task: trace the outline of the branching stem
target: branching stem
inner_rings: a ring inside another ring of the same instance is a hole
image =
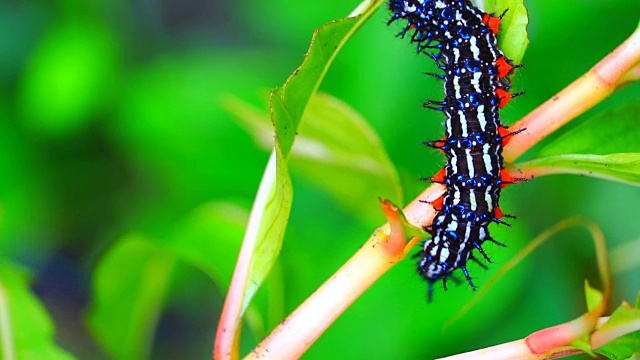
[[[261,342],[245,359],[286,359],[299,357],[351,303],[382,275],[406,255],[407,248],[398,245],[390,232],[390,224],[385,224],[376,230],[372,236],[356,254]],[[587,73],[514,125],[513,129],[528,128],[516,137],[505,147],[504,156],[506,161],[511,162],[558,128],[604,99],[624,83],[639,77],[636,66],[640,58],[640,29]],[[441,184],[433,184],[403,209],[408,221],[415,226],[424,227],[432,222],[435,211],[426,201],[434,200],[445,190]],[[448,359],[474,358],[499,359],[523,348],[529,351],[524,339],[481,350],[470,357],[453,357]],[[531,359],[553,358],[571,355],[580,352],[572,347],[555,348],[551,355],[532,355]]]

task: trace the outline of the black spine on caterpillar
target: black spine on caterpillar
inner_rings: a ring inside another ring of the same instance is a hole
[[[425,107],[441,111],[446,115],[444,139],[424,143],[445,152],[448,164],[432,180],[443,184],[447,187],[443,197],[432,203],[437,211],[432,225],[427,229],[432,237],[424,241],[422,248],[416,255],[418,272],[429,283],[428,300],[432,298],[433,284],[442,279],[445,290],[447,280],[456,269],[461,269],[471,288],[475,288],[466,266],[469,260],[479,262],[472,253],[475,248],[486,261],[491,261],[481,246],[486,240],[502,245],[490,237],[488,225],[493,222],[505,224],[500,218],[504,216],[498,206],[501,187],[522,179],[514,179],[506,173],[502,156],[503,146],[513,135],[500,122],[499,111],[514,95],[508,93],[509,83],[508,75],[515,67],[498,48],[496,35],[500,18],[486,14],[471,4],[469,0],[389,0],[389,8],[394,13],[388,24],[402,19],[407,24],[398,35],[403,37],[411,31],[411,42],[416,43],[418,52],[425,52],[436,62],[436,66],[443,71],[445,97],[444,101],[428,101]]]

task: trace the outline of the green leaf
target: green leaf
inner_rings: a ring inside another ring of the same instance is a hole
[[[251,257],[248,266],[247,278],[244,287],[241,311],[240,315],[245,311],[253,296],[264,280],[275,262],[280,251],[290,212],[293,194],[290,178],[285,158],[280,149],[276,146],[270,158],[255,199],[243,241],[243,246],[247,243],[251,252]]]
[[[486,12],[498,15],[502,14],[505,10],[509,9],[502,18],[500,24],[500,30],[498,34],[500,48],[506,56],[516,64],[521,63],[529,43],[527,32],[528,18],[527,10],[523,0],[488,0],[484,9]]]
[[[560,154],[597,154],[601,155],[617,153],[640,153],[640,128],[637,123],[637,117],[640,112],[640,103],[635,102],[626,104],[616,109],[602,112],[593,116],[565,133],[543,147],[536,156],[541,157]]]
[[[103,257],[98,265],[93,278],[93,300],[88,317],[89,326],[95,338],[113,359],[143,359],[148,357],[156,325],[175,264],[175,257],[160,248],[149,239],[136,235],[130,235],[118,240],[115,244]]]
[[[108,30],[100,26],[96,21],[72,21],[53,27],[42,40],[26,68],[20,96],[22,115],[33,129],[48,135],[63,135],[79,130],[106,101],[113,81],[118,55],[117,45]]]
[[[100,262],[94,276],[94,298],[89,317],[90,326],[100,343],[111,356],[117,359],[135,359],[147,357],[158,318],[162,308],[165,294],[169,289],[176,259],[203,270],[221,289],[227,288],[230,283],[248,215],[245,210],[231,203],[208,203],[197,208],[177,224],[166,239],[156,241],[137,235],[131,235],[119,240],[105,255]],[[263,319],[255,317],[259,315],[255,310],[252,319],[247,323],[256,336],[264,336]]]
[[[395,168],[385,151],[379,137],[364,119],[345,103],[326,94],[318,93],[310,101],[300,126],[298,138],[291,157],[291,165],[296,170],[300,170],[305,177],[334,196],[334,198],[352,212],[367,216],[373,220],[380,219],[380,212],[377,206],[377,197],[390,199],[397,203],[402,203],[401,185]]]
[[[346,42],[383,1],[380,0],[363,1],[350,17],[333,21],[324,25],[315,31],[312,38],[310,47],[302,63],[289,77],[282,88],[275,90],[272,94],[270,103],[271,107],[271,116],[276,132],[276,139],[282,150],[283,155],[288,156],[300,121],[311,96],[315,93],[337,53]]]
[[[594,349],[594,352],[605,356],[611,359],[620,360],[628,359],[635,353],[640,352],[640,331],[636,330],[618,338],[603,346]],[[613,312],[609,320],[597,331],[602,332],[624,333],[629,331],[628,329],[640,329],[640,309],[633,307],[626,303],[624,303]]]
[[[351,212],[372,220],[380,218],[380,212],[376,205],[378,197],[391,199],[396,203],[402,203],[401,185],[396,170],[385,151],[379,137],[361,115],[340,100],[323,93],[318,93],[311,98],[299,128],[297,140],[292,149],[290,164],[294,173],[299,174],[333,196],[335,200]],[[244,101],[228,96],[223,104],[238,120],[260,145],[268,147],[273,141],[267,116]]]
[[[272,92],[270,102],[271,116],[276,132],[276,145],[270,157],[255,200],[243,242],[243,250],[239,260],[248,259],[248,263],[239,263],[237,268],[245,268],[247,276],[237,284],[242,290],[242,294],[230,294],[227,300],[240,302],[241,306],[238,313],[234,314],[235,322],[227,325],[237,328],[241,317],[254,294],[262,283],[276,260],[279,253],[290,212],[292,200],[292,189],[286,161],[298,129],[298,125],[309,100],[318,87],[337,53],[344,44],[382,2],[379,0],[363,2],[351,17],[331,22],[317,29],[314,33],[309,50],[301,66],[294,71],[282,88]],[[243,257],[246,248],[249,256]],[[234,298],[241,295],[241,299]]]
[[[585,294],[588,312],[598,307],[602,303],[603,297],[603,293],[598,290],[590,286],[589,282],[585,280]]]
[[[578,154],[571,154],[550,156],[516,164],[515,167],[524,170],[531,169],[535,169],[545,174],[578,174],[586,176],[596,177],[626,183],[633,185],[640,185],[640,153],[622,153],[618,154],[602,155]]]
[[[58,347],[54,344],[54,327],[46,310],[29,289],[29,277],[26,271],[0,258],[0,359],[42,359],[63,360],[75,358]]]

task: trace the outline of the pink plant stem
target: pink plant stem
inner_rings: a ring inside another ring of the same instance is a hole
[[[581,353],[579,349],[572,347],[555,348],[552,352],[544,354],[535,354],[531,353],[524,339],[514,341],[490,347],[470,352],[454,355],[439,360],[513,360],[511,359],[526,360],[551,359],[564,357]]]
[[[572,346],[565,346],[557,347],[541,354],[532,352],[525,338],[483,349],[455,355],[438,360],[507,360],[516,359],[523,360],[546,359],[553,359],[566,357],[581,353],[584,351]],[[620,337],[640,329],[640,321],[626,323],[624,326],[613,327],[606,330],[598,330],[591,336],[591,345],[594,349],[604,345]],[[609,317],[600,317],[597,321],[597,327],[600,327],[609,320]],[[565,325],[563,324],[539,331],[542,332]]]
[[[516,130],[526,128],[527,130],[515,136],[504,150],[503,155],[506,162],[512,162],[533,146],[560,127],[587,110],[611,94],[621,82],[626,82],[629,78],[633,78],[634,68],[640,60],[640,28],[638,28],[628,39],[581,77],[512,126]]]
[[[406,240],[404,234],[390,231],[395,225],[388,223],[377,229],[372,236],[350,260],[344,265],[288,317],[244,359],[290,359],[299,357],[335,320],[356,299],[385,272],[405,257]],[[419,226],[430,224],[436,211],[429,205],[415,200],[404,209],[407,220],[414,225]],[[435,200],[445,189],[438,184],[434,184],[423,192],[417,199]]]
[[[299,357],[344,310],[367,288],[399,260],[394,257],[392,252],[379,251],[378,247],[386,247],[385,238],[382,232],[378,232],[371,241],[366,243],[356,254],[280,325],[254,350],[244,359],[289,359]]]

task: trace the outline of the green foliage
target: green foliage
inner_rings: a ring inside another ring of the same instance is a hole
[[[336,54],[353,33],[372,13],[381,2],[377,1],[370,5],[361,13],[356,16],[332,22],[316,30],[312,39],[310,49],[303,62],[293,73],[285,83],[283,87],[272,92],[270,100],[271,119],[274,125],[276,143],[260,185],[245,234],[244,245],[250,254],[248,263],[240,263],[238,269],[246,267],[246,279],[239,279],[242,289],[241,299],[233,299],[242,302],[242,306],[238,314],[235,326],[239,326],[240,319],[251,300],[273,266],[280,251],[291,208],[293,193],[286,160],[293,144],[305,108],[311,97],[317,89]]]
[[[95,337],[111,356],[116,359],[139,359],[148,357],[153,338],[154,331],[173,277],[176,262],[181,261],[200,269],[223,289],[230,282],[243,231],[247,220],[247,213],[231,204],[213,203],[202,206],[187,216],[170,231],[165,239],[157,240],[140,235],[132,234],[119,239],[105,254],[95,272],[93,281],[95,297],[89,314],[88,321]]]
[[[637,355],[640,351],[640,330],[629,332],[627,328],[639,328],[640,320],[640,308],[631,306],[626,303],[622,303],[611,315],[607,322],[600,327],[599,331],[603,332],[608,331],[612,331],[624,335],[605,345],[595,349],[594,352],[607,357],[607,358],[617,360],[624,360],[632,358],[633,354]]]
[[[87,21],[70,21],[54,28],[41,42],[27,67],[22,86],[21,99],[21,109],[25,118],[33,130],[56,136],[79,130],[105,105],[114,80],[115,69],[118,56],[116,46],[108,31],[95,23]]]
[[[30,291],[28,283],[29,277],[25,270],[6,261],[0,260],[0,353],[3,359],[43,359],[62,360],[73,359],[73,357],[56,346],[53,340],[54,334],[54,326],[47,312],[34,294]]]
[[[375,200],[369,194],[376,194],[380,197],[390,199],[402,203],[402,195],[398,176],[376,133],[360,115],[343,102],[326,94],[319,93],[310,100],[299,130],[299,147],[294,147],[292,157],[294,168],[319,187],[324,189],[354,214],[363,213],[373,218],[379,218],[379,211],[371,206]]]
[[[40,181],[36,175],[39,171],[41,164],[24,140],[19,137],[15,136],[14,129],[9,122],[9,117],[0,107],[0,152],[11,156],[0,156],[0,171],[3,175],[0,180],[0,255],[11,256],[25,252],[31,253],[33,257],[41,257],[46,254],[49,246],[37,240],[37,236],[45,225],[47,216],[48,201],[47,186]]]
[[[122,239],[104,256],[94,274],[94,301],[93,308],[90,312],[89,323],[95,337],[109,354],[116,359],[138,359],[148,357],[153,334],[175,262],[174,258],[143,237],[131,235]]]
[[[275,90],[272,94],[270,104],[277,142],[280,146],[284,155],[287,156],[293,143],[300,120],[310,98],[318,88],[337,53],[345,43],[380,4],[382,1],[374,1],[366,10],[357,16],[334,21],[321,27],[314,33],[309,50],[301,66],[294,71],[281,89]]]
[[[587,306],[587,311],[591,311],[597,307],[601,304],[603,300],[603,296],[602,292],[592,287],[591,286],[588,281],[585,281],[585,294]]]
[[[130,75],[119,96],[121,104],[116,108],[113,121],[106,125],[106,134],[117,151],[127,155],[127,161],[149,179],[142,189],[144,202],[142,212],[171,212],[173,216],[180,216],[180,212],[186,212],[212,198],[245,197],[254,195],[260,172],[264,166],[265,157],[217,105],[216,98],[223,92],[232,92],[247,98],[269,80],[267,67],[252,64],[248,59],[257,56],[252,52],[244,52],[236,57],[218,55],[204,51],[194,51],[184,54],[170,54],[151,61],[142,68]],[[231,153],[235,156],[222,157],[222,153]]]
[[[188,262],[200,269],[223,289],[230,283],[238,252],[239,252],[242,238],[248,219],[248,212],[232,203],[209,203],[197,208],[176,225],[175,229],[168,234],[168,238],[163,243],[164,247],[181,260]]]
[[[33,268],[34,290],[44,305],[29,291],[25,272],[0,259],[0,282],[10,305],[9,312],[17,353],[28,351],[27,359],[71,358],[53,344],[53,326],[44,310],[45,305],[56,320],[56,342],[80,358],[98,358],[104,354],[113,359],[167,358],[176,332],[203,341],[206,355],[212,345],[216,318],[203,331],[186,322],[184,313],[219,314],[234,269],[256,192],[273,143],[274,124],[277,144],[272,171],[254,207],[255,241],[253,300],[247,311],[240,352],[244,353],[348,259],[384,218],[377,203],[380,196],[402,206],[427,185],[417,179],[433,174],[444,162],[438,153],[420,149],[419,142],[440,137],[442,115],[423,111],[420,101],[441,96],[441,84],[421,76],[420,71],[435,71],[431,61],[394,37],[395,25],[384,27],[389,12],[371,5],[364,16],[334,21],[356,5],[340,1],[306,4],[277,0],[257,5],[253,2],[189,2],[60,1],[48,2],[29,0],[0,8],[0,122],[0,257]],[[438,330],[474,294],[464,285],[436,292],[434,304],[425,304],[424,285],[415,275],[411,259],[400,264],[367,291],[309,350],[306,359],[357,358],[372,352],[375,358],[430,358],[495,344],[574,316],[582,270],[593,267],[592,258],[582,259],[578,247],[554,249],[535,257],[494,285],[485,298],[448,332]],[[499,15],[508,7],[499,35],[502,49],[515,62],[527,64],[512,77],[514,88],[528,92],[502,111],[509,124],[576,78],[617,45],[637,24],[636,0],[619,0],[594,4],[541,0],[527,5],[532,17],[527,36],[527,15],[521,1],[484,1],[487,8]],[[549,177],[507,190],[500,204],[519,218],[510,229],[497,228],[491,234],[510,245],[505,249],[485,248],[495,262],[488,271],[471,269],[477,286],[529,240],[532,234],[568,215],[578,214],[598,219],[613,246],[637,236],[637,189],[625,185],[574,177]],[[631,84],[599,107],[600,120],[582,120],[541,145],[536,159],[558,167],[636,183],[638,174],[631,161],[640,151],[632,114],[637,113],[638,84]],[[178,292],[182,267],[194,267],[208,276],[220,294],[204,304],[193,303],[188,294]],[[324,24],[299,70],[272,97],[272,113],[264,99],[299,64],[314,29]],[[632,270],[617,275],[635,292],[639,286]],[[526,311],[552,302],[554,309],[544,316]],[[179,298],[183,307],[164,314],[167,301]],[[85,315],[89,329],[78,326]],[[502,324],[487,332],[487,324]],[[581,158],[560,159],[572,154]]]
[[[376,194],[382,198],[392,199],[401,204],[402,195],[398,176],[394,167],[384,150],[377,134],[363,118],[346,104],[328,94],[318,93],[310,99],[297,133],[297,139],[292,149],[289,164],[293,171],[329,194],[353,214],[358,215],[374,224],[379,220],[380,212],[376,205],[377,200],[369,195]],[[272,130],[268,123],[268,117],[257,109],[252,109],[251,104],[227,97],[225,105],[236,117],[244,128],[252,134],[256,142],[264,145],[266,149],[271,147]]]

